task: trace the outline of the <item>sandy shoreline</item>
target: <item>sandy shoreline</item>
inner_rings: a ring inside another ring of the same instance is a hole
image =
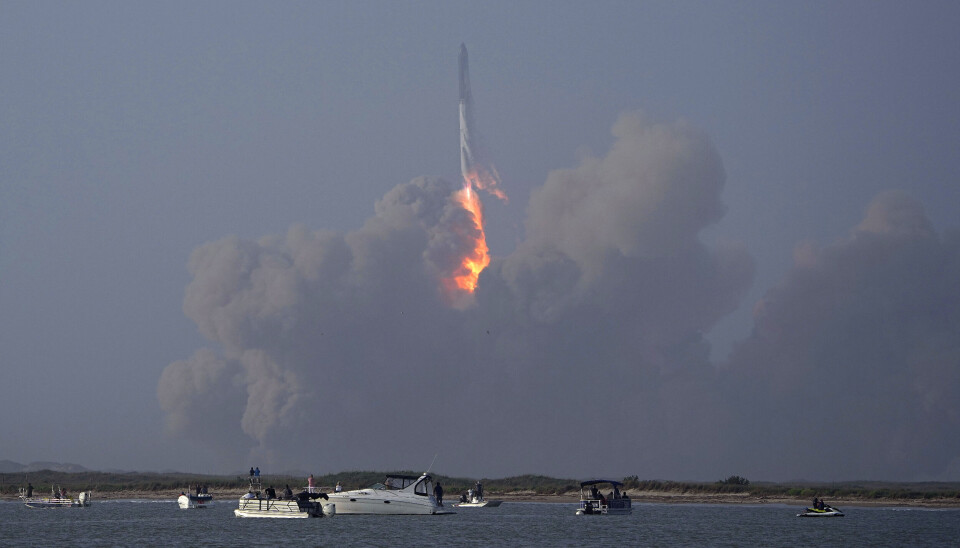
[[[776,504],[803,507],[810,505],[810,500],[786,497],[759,496],[748,493],[730,494],[685,494],[662,492],[630,492],[634,503],[687,504],[748,504],[755,505]],[[827,502],[838,507],[908,507],[931,508],[960,508],[960,499],[953,498],[937,499],[869,499],[840,497],[828,498]],[[579,499],[578,493],[568,493],[560,495],[543,495],[530,492],[498,493],[487,493],[487,499],[498,499],[510,502],[539,502],[575,504]],[[150,500],[167,500],[174,501],[180,494],[180,490],[161,490],[157,491],[125,490],[127,491],[93,492],[93,500],[145,499]],[[245,489],[212,489],[210,493],[216,501],[235,501],[248,491]],[[333,489],[321,488],[322,492],[331,492]],[[16,497],[8,497],[4,500],[15,501]],[[454,498],[448,498],[447,502],[453,502]]]

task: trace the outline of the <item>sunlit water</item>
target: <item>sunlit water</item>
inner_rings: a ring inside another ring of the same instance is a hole
[[[220,500],[206,509],[180,510],[175,501],[96,501],[88,508],[32,509],[15,502],[0,503],[0,546],[172,546],[176,545],[219,546],[548,546],[788,546],[793,547],[868,546],[960,546],[960,509],[844,508],[846,518],[797,518],[798,507],[779,505],[701,505],[635,504],[632,516],[575,516],[575,504],[545,503],[505,503],[497,508],[460,509],[454,516],[337,516],[333,518],[291,520],[235,518],[236,501]]]

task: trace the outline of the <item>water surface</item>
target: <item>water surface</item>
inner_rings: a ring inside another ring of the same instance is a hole
[[[174,500],[96,500],[89,508],[31,509],[17,502],[0,503],[0,546],[132,546],[173,546],[182,545],[227,546],[543,546],[685,546],[788,546],[792,547],[865,546],[957,546],[960,542],[960,509],[844,508],[846,518],[797,518],[800,507],[777,505],[637,504],[630,516],[575,516],[576,504],[504,502],[499,508],[459,509],[456,515],[434,516],[338,516],[331,518],[293,520],[235,518],[236,501],[218,500],[209,508],[181,511]]]

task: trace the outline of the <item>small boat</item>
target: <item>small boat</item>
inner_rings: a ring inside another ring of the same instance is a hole
[[[454,512],[439,504],[434,495],[434,484],[431,476],[426,473],[419,476],[392,474],[387,476],[383,483],[377,483],[368,488],[329,494],[329,501],[335,504],[337,513],[342,514],[384,514],[401,515],[424,514],[450,514]]]
[[[503,501],[501,500],[493,500],[477,499],[476,497],[472,497],[465,502],[462,501],[453,505],[458,508],[485,507],[497,507],[501,505]]]
[[[454,504],[455,507],[462,508],[499,507],[502,504],[503,500],[488,500],[484,498],[482,484],[478,481],[475,489],[469,489],[466,493],[462,494],[459,502]]]
[[[805,511],[797,514],[797,517],[843,517],[844,513],[840,510],[825,504],[823,509],[812,508],[808,507]]]
[[[203,508],[207,506],[207,504],[212,502],[212,495],[204,493],[196,494],[187,494],[182,492],[178,499],[178,504],[181,509],[186,509]]]
[[[632,501],[626,493],[621,491],[623,484],[615,480],[595,479],[581,482],[580,487],[580,503],[575,515],[625,515],[632,513]],[[598,486],[605,487],[609,485],[610,489],[608,495],[604,495]]]
[[[54,508],[77,507],[86,507],[91,505],[91,493],[87,491],[80,492],[76,498],[71,498],[65,495],[63,490],[58,486],[51,486],[51,497],[45,497],[33,496],[32,491],[32,485],[28,489],[20,488],[19,493],[19,497],[27,507],[34,508]]]
[[[262,490],[259,476],[251,478],[251,485],[247,494],[240,498],[238,508],[233,511],[237,517],[254,518],[294,518],[331,517],[337,512],[334,504],[322,504],[317,499],[327,499],[327,495],[323,493],[309,493],[305,491],[289,498],[276,498],[272,492],[272,488],[265,491]]]

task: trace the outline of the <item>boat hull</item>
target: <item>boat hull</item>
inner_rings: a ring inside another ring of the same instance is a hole
[[[86,492],[82,492],[77,499],[58,497],[21,497],[26,507],[33,508],[59,508],[82,507],[86,507],[90,506],[90,495]]]
[[[330,503],[335,503],[337,514],[411,515],[449,514],[453,512],[442,506],[436,505],[433,498],[394,492],[367,489],[369,490],[354,491],[328,495]]]
[[[462,508],[468,508],[497,507],[501,505],[503,501],[501,500],[483,500],[485,501],[471,502],[463,502],[454,504],[455,507]]]
[[[627,515],[632,513],[632,505],[630,500],[626,499],[619,499],[610,501],[606,504],[602,504],[599,500],[583,500],[576,512],[577,515]],[[587,505],[588,501],[591,504]]]
[[[331,516],[337,512],[334,504],[321,504],[317,502],[300,502],[296,500],[254,499],[240,499],[238,508],[234,510],[234,516],[248,518],[264,518],[297,519],[316,517]]]
[[[212,495],[181,495],[178,499],[178,504],[181,509],[188,509],[203,508],[212,502]]]
[[[829,510],[818,510],[810,508],[807,508],[806,511],[797,514],[797,517],[844,517],[843,512],[839,510],[834,508],[830,508]]]

